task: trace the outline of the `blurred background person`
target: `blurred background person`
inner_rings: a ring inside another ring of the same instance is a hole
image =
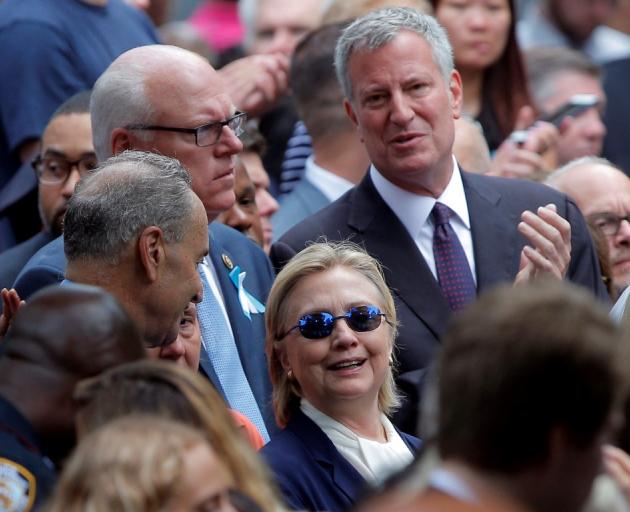
[[[76,93],[91,88],[98,77],[115,58],[130,48],[159,42],[151,20],[143,13],[120,0],[61,0],[43,3],[39,0],[6,0],[0,4],[0,85],[0,251],[33,236],[41,227],[37,210],[36,179],[30,168],[30,162],[37,152],[40,137],[52,113],[66,100]],[[91,27],[83,31],[77,27]]]
[[[93,147],[91,125],[89,110],[90,91],[83,91],[73,96],[66,101],[53,113],[43,133],[39,153],[32,163],[33,168],[38,180],[38,203],[40,216],[43,226],[43,230],[29,239],[6,251],[0,253],[0,288],[10,288],[23,267],[34,253],[63,232],[63,221],[69,200],[79,179],[96,165],[96,158]]]
[[[291,61],[290,82],[300,117],[311,139],[312,153],[305,161],[304,168],[299,170],[301,179],[292,191],[282,196],[281,207],[272,220],[274,227],[274,239],[278,238],[293,226],[338,198],[361,180],[370,164],[364,147],[353,125],[343,109],[343,94],[334,70],[334,53],[336,41],[346,24],[338,23],[323,26],[310,32],[297,46]]]
[[[390,473],[411,463],[420,440],[396,430],[387,416],[399,403],[393,376],[393,351],[397,322],[393,298],[384,280],[379,264],[357,246],[346,243],[335,244],[315,243],[297,254],[278,275],[270,293],[266,314],[267,337],[266,349],[273,388],[273,402],[277,422],[284,430],[273,438],[261,452],[270,465],[287,504],[293,509],[343,511],[353,504],[364,485],[379,483]]]
[[[558,46],[575,49],[585,54],[599,64],[630,56],[630,36],[605,25],[616,15],[618,0],[538,0],[525,9],[518,27],[519,41],[524,48]]]
[[[65,512],[123,510],[136,512],[189,511],[241,512],[258,510],[255,505],[245,501],[249,508],[241,508],[236,500],[248,499],[241,495],[234,496],[233,480],[217,453],[200,431],[179,422],[158,417],[137,415],[118,419],[89,434],[84,438],[68,461],[47,512]]]
[[[77,386],[75,397],[79,405],[77,417],[77,429],[82,436],[117,418],[134,413],[151,414],[183,422],[200,430],[228,471],[234,487],[249,496],[266,512],[272,512],[282,509],[267,469],[239,432],[222,399],[207,380],[186,368],[158,361],[144,361],[136,364],[122,365],[96,379],[86,380]]]
[[[593,224],[604,236],[608,250],[609,262],[612,273],[613,283],[617,297],[630,283],[630,178],[605,159],[594,157],[583,157],[567,164],[550,175],[545,183],[566,194],[574,200],[587,220]]]
[[[541,157],[555,142],[556,130],[549,124],[532,127],[536,117],[527,83],[525,69],[516,38],[514,0],[499,0],[491,3],[486,0],[432,0],[436,18],[447,30],[453,49],[456,68],[462,77],[463,89],[463,113],[475,119],[481,124],[487,143],[494,156],[490,174],[511,177],[528,177],[549,169],[550,165]],[[515,130],[529,129],[527,141],[521,146],[506,138]]]
[[[247,55],[278,55],[284,57],[287,64],[296,44],[306,33],[320,25],[323,12],[330,0],[302,0],[298,2],[289,0],[239,0],[238,5],[240,18],[245,30],[243,46]],[[259,128],[268,144],[268,150],[265,155],[263,162],[271,180],[271,191],[275,197],[277,193],[284,151],[297,119],[297,115],[290,95],[285,95],[270,109],[259,118]]]
[[[264,243],[263,228],[256,201],[256,189],[243,163],[242,158],[237,157],[234,174],[235,178],[234,190],[236,198],[234,205],[229,209],[220,213],[216,220],[233,228],[245,235],[262,248]]]
[[[273,237],[273,229],[271,218],[279,210],[279,205],[271,192],[271,182],[264,163],[264,157],[268,148],[265,139],[252,122],[247,124],[241,136],[243,149],[239,156],[255,188],[255,199],[263,234],[263,249],[268,255]]]
[[[600,156],[606,129],[602,117],[606,102],[606,97],[601,84],[601,68],[587,57],[573,50],[565,48],[536,48],[526,52],[527,77],[534,99],[534,103],[542,118],[551,118],[558,127],[559,134],[556,146],[558,166],[563,165],[576,158],[587,156]],[[579,107],[562,114],[561,109],[573,105]]]
[[[76,383],[85,378],[95,376],[107,369],[125,362],[136,361],[147,356],[133,322],[118,302],[106,292],[98,288],[84,285],[71,284],[62,287],[51,287],[40,291],[18,312],[7,335],[3,341],[0,362],[0,433],[0,484],[4,509],[18,512],[29,511],[33,505],[40,506],[51,491],[56,479],[57,468],[70,452],[75,443],[74,416],[77,408],[71,397]]]

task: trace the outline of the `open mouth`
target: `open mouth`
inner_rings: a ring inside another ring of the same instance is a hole
[[[362,358],[360,359],[350,359],[339,362],[329,366],[328,369],[333,371],[351,369],[361,367],[365,363],[366,359]]]

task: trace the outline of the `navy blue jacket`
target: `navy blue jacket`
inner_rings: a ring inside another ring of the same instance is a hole
[[[20,496],[21,506],[14,502],[4,502],[0,509],[5,510],[33,510],[43,504],[52,491],[56,480],[56,473],[52,462],[42,454],[32,427],[26,418],[7,400],[0,396],[0,487],[6,491],[1,494],[9,500],[13,496]]]
[[[294,510],[341,512],[346,510],[354,504],[367,483],[357,471],[337,450],[326,434],[298,408],[292,415],[291,419],[285,429],[274,437],[260,452],[271,468],[287,505]],[[403,440],[412,452],[416,453],[420,447],[420,440],[407,434],[399,432]]]

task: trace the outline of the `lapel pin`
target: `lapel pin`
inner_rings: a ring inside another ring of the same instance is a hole
[[[234,267],[234,265],[231,259],[227,254],[223,253],[222,256],[222,260],[224,264],[227,268],[228,270],[232,270]]]

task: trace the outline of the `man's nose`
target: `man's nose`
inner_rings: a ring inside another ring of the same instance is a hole
[[[391,120],[396,124],[404,127],[414,118],[414,111],[408,103],[408,100],[402,92],[392,93],[391,102]]]

